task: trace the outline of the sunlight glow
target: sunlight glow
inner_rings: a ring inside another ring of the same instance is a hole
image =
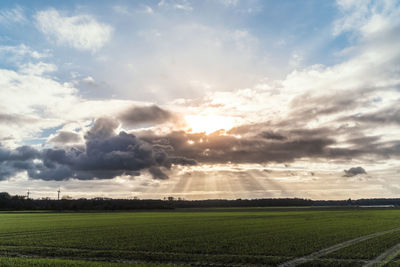
[[[206,134],[210,134],[216,131],[221,130],[227,130],[231,129],[234,125],[234,118],[215,115],[197,116],[199,115],[192,115],[188,116],[185,116],[185,118],[189,128],[192,132],[197,133],[205,132]]]

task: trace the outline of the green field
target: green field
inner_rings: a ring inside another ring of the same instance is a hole
[[[380,236],[363,241],[347,247],[341,249],[337,251],[326,256],[328,258],[353,259],[373,259],[375,258],[385,251],[389,249],[395,245],[400,243],[400,231],[394,233],[390,233]]]
[[[50,212],[0,212],[0,266],[152,266],[163,265],[167,266],[180,265],[233,265],[276,265],[317,251],[351,239],[386,230],[400,227],[400,209],[353,209],[277,208],[260,208],[242,209],[214,209],[153,212],[56,213]],[[400,243],[400,229],[352,244],[307,262],[301,266],[361,266],[396,244]]]

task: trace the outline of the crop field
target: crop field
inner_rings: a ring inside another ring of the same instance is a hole
[[[69,213],[43,212],[0,212],[0,266],[174,266],[203,265],[224,266],[278,266],[361,266],[369,264],[395,266],[400,260],[399,256],[400,249],[396,248],[400,241],[400,209],[270,208],[239,208],[237,209],[202,209],[165,211]]]
[[[400,243],[400,231],[397,232],[384,234],[384,235],[369,239],[360,242],[341,249],[337,251],[330,254],[326,255],[327,258],[354,259],[374,259],[385,251],[396,245]]]

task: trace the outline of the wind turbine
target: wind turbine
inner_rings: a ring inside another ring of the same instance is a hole
[[[61,194],[60,187],[57,192],[58,194],[58,200],[60,200],[60,192]]]

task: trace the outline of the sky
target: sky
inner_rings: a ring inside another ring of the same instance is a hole
[[[171,196],[187,199],[286,198],[332,199],[398,197],[400,192],[400,2],[395,0],[279,1],[238,0],[70,1],[5,1],[0,2],[0,191],[23,195],[29,190],[32,198],[56,198],[59,187],[62,196],[160,199]]]

